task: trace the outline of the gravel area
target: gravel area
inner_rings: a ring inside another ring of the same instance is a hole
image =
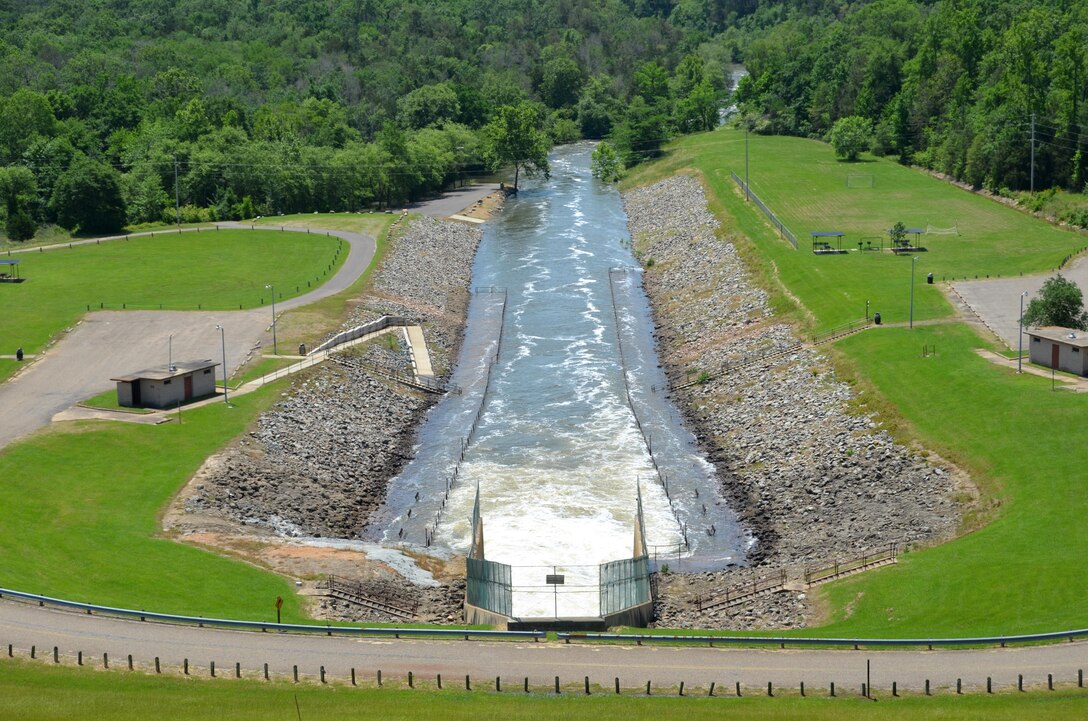
[[[236,444],[208,460],[191,483],[184,509],[196,519],[222,518],[266,535],[356,538],[385,497],[387,483],[410,460],[419,426],[438,396],[423,393],[369,372],[365,364],[410,371],[410,358],[398,333],[392,333],[335,356],[335,360],[299,375],[282,397]],[[360,299],[344,328],[353,327],[385,314],[405,316],[422,325],[437,374],[449,374],[463,333],[472,261],[481,235],[478,227],[418,217],[397,232],[372,284],[372,292]],[[435,590],[416,589],[423,618],[445,619],[458,590],[443,586]],[[357,580],[385,586],[373,588],[377,595],[396,587],[411,596],[411,583],[387,574],[384,580],[362,572]],[[330,600],[322,610],[356,620],[379,620]]]
[[[644,283],[654,311],[660,357],[675,388],[705,370],[711,380],[675,391],[673,397],[696,432],[705,453],[718,469],[722,490],[756,539],[748,559],[751,568],[696,574],[670,574],[661,578],[658,617],[661,626],[741,629],[804,627],[813,614],[806,593],[794,591],[770,595],[746,606],[712,615],[698,610],[697,600],[784,570],[793,581],[802,577],[804,569],[856,558],[891,544],[930,542],[953,535],[960,516],[952,498],[963,475],[928,454],[896,444],[874,418],[850,412],[854,391],[836,378],[828,359],[819,349],[799,346],[799,337],[771,314],[764,291],[756,286],[729,238],[721,237],[716,219],[708,212],[701,185],[690,177],[676,177],[624,196],[635,247],[647,268]],[[775,351],[783,352],[772,361],[720,370],[748,356]]]

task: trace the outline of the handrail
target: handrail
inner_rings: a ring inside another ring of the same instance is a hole
[[[0,598],[6,596],[36,602],[42,607],[46,604],[108,615],[169,623],[177,623],[224,628],[299,633],[316,633],[362,636],[461,638],[467,640],[471,637],[494,638],[546,638],[546,633],[542,631],[500,631],[484,629],[428,629],[367,627],[296,624],[284,624],[265,622],[196,617],[103,606],[72,601],[41,595],[0,588]]]
[[[918,646],[935,647],[970,646],[999,644],[1003,646],[1012,643],[1026,643],[1088,637],[1088,628],[1065,631],[1020,635],[954,638],[906,639],[780,637],[740,636],[693,636],[591,633],[557,633],[557,638],[568,643],[573,640],[600,641],[634,641],[639,645],[658,642],[742,645],[805,646],[892,646],[897,647]]]

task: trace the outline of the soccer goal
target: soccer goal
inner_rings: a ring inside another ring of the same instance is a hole
[[[846,177],[846,188],[873,188],[875,185],[875,177],[871,174],[848,174]]]
[[[939,228],[931,225],[927,225],[926,232],[927,235],[954,235],[959,236],[960,234],[956,225],[946,228]]]

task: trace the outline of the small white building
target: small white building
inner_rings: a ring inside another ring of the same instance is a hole
[[[125,407],[140,407],[164,409],[172,408],[195,399],[214,395],[216,391],[215,369],[219,364],[209,360],[178,363],[172,366],[149,369],[110,379],[117,383],[118,404]]]
[[[1025,329],[1025,333],[1029,336],[1029,358],[1032,363],[1082,376],[1088,376],[1088,331],[1058,327],[1045,327],[1034,329]]]

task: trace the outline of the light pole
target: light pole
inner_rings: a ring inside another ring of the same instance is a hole
[[[221,336],[223,380],[224,382],[224,402],[229,405],[228,390],[228,371],[226,358],[225,341],[225,328],[221,325],[217,325],[216,329],[220,331]]]
[[[745,187],[746,201],[750,201],[749,172],[749,130],[747,122],[745,124]]]
[[[275,294],[274,285],[268,284],[264,287],[271,290],[272,298],[272,327],[274,346],[274,354],[278,356],[278,350],[276,330]]]
[[[172,342],[173,334],[170,334],[168,338],[168,370],[172,372],[174,369],[174,365],[172,361]]]
[[[915,272],[914,272],[917,256],[912,256],[910,296],[910,314],[909,327],[913,329],[913,314],[914,292],[914,280]]]
[[[868,321],[869,319],[869,315],[870,301],[867,299],[865,303],[865,320]]]
[[[1023,334],[1023,320],[1024,310],[1023,312],[1024,298],[1028,295],[1027,291],[1023,291],[1020,296],[1019,334],[1018,337],[1018,373],[1022,373],[1022,356]]]

